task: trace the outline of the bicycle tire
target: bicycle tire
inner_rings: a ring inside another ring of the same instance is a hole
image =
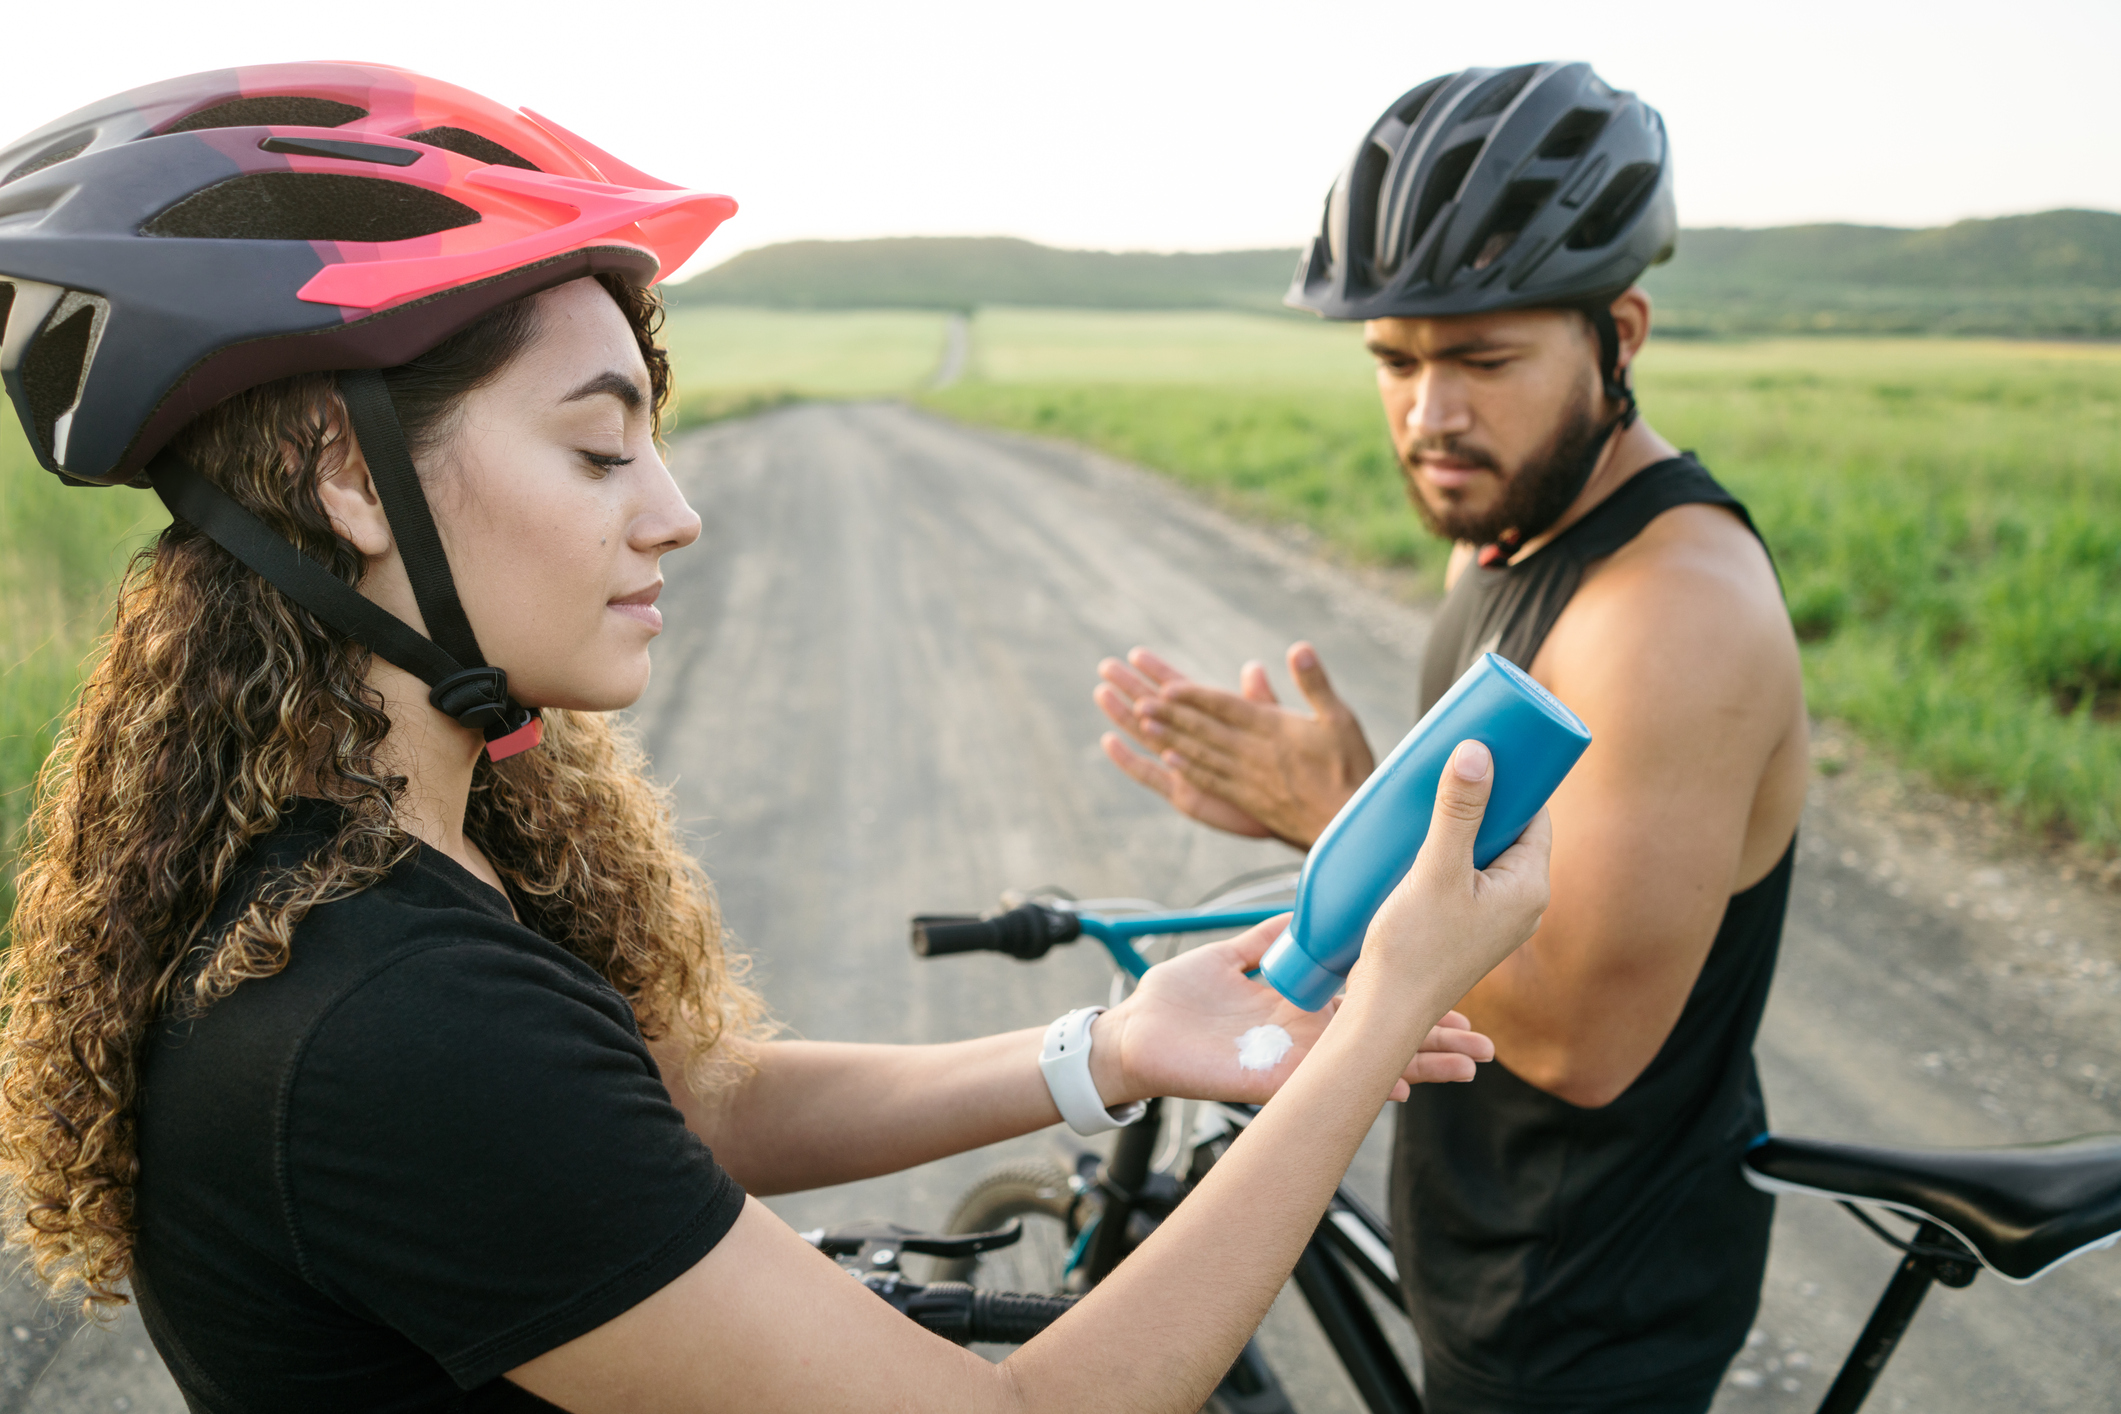
[[[975,1183],[960,1200],[944,1230],[951,1233],[990,1231],[1016,1218],[1025,1220],[1025,1243],[1043,1242],[1039,1230],[1062,1236],[1070,1246],[1078,1231],[1074,1217],[1078,1197],[1065,1170],[1054,1162],[1031,1160],[1002,1165]],[[1203,1407],[1202,1414],[1295,1414],[1293,1405],[1255,1345],[1249,1342],[1225,1379]],[[1065,1274],[1057,1267],[1042,1281],[1018,1263],[1015,1272],[980,1272],[981,1265],[1010,1255],[1011,1248],[981,1257],[934,1262],[935,1281],[950,1280],[998,1289],[1063,1291]]]
[[[970,1258],[934,1260],[931,1281],[962,1281],[980,1287],[1063,1295],[1065,1273],[1057,1262],[1050,1274],[1025,1268],[1044,1268],[1057,1224],[1062,1262],[1077,1233],[1073,1215],[1078,1197],[1070,1183],[1070,1176],[1059,1164],[1043,1160],[1025,1160],[999,1166],[977,1181],[960,1199],[943,1230],[947,1233],[985,1232],[1004,1226],[1012,1219],[1025,1219],[1025,1235],[1017,1247]],[[980,1280],[981,1268],[1011,1267],[1037,1279],[1028,1282]]]

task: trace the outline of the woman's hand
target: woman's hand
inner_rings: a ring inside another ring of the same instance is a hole
[[[1268,985],[1245,977],[1286,924],[1286,916],[1261,923],[1234,939],[1203,945],[1153,967],[1129,999],[1094,1023],[1091,1057],[1093,1077],[1108,1107],[1154,1096],[1260,1103],[1272,1096],[1327,1027],[1337,1002],[1314,1014],[1295,1007]],[[1488,1038],[1470,1030],[1466,1018],[1452,1011],[1432,1030],[1391,1095],[1404,1100],[1412,1083],[1472,1080],[1476,1062],[1491,1059],[1495,1050]],[[1272,1066],[1251,1069],[1241,1062],[1240,1037],[1262,1026],[1279,1026],[1293,1042]]]
[[[1366,1018],[1404,1015],[1418,997],[1460,998],[1535,933],[1550,898],[1548,872],[1553,833],[1548,812],[1542,808],[1513,844],[1481,871],[1473,866],[1473,849],[1493,785],[1493,758],[1482,742],[1461,741],[1441,775],[1430,828],[1413,866],[1373,917],[1343,1000],[1357,1000]]]

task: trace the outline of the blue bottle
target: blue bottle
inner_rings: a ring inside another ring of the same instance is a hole
[[[1514,842],[1590,744],[1590,734],[1575,714],[1516,666],[1490,652],[1482,655],[1430,710],[1337,813],[1316,841],[1303,867],[1290,924],[1262,958],[1260,975],[1291,1001],[1306,1010],[1319,1010],[1339,991],[1358,957],[1370,920],[1410,868],[1426,836],[1442,771],[1459,742],[1473,738],[1488,746],[1493,758],[1493,790],[1475,843],[1474,864],[1482,869]]]

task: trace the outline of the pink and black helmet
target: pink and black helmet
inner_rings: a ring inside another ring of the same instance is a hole
[[[483,664],[460,609],[380,378],[354,371],[391,368],[423,353],[504,303],[586,275],[613,273],[645,286],[680,266],[737,207],[729,197],[681,189],[647,176],[530,110],[513,111],[461,88],[385,65],[319,62],[218,70],[136,89],[72,113],[0,151],[0,376],[42,465],[75,484],[153,484],[174,510],[330,623],[431,682],[437,706],[486,731],[494,746],[534,741],[536,717],[505,697],[505,675]],[[291,374],[337,370],[363,448],[379,479],[436,641],[425,640],[324,572],[286,564],[289,546],[163,449],[184,423],[232,394]],[[431,541],[433,568],[411,566],[418,541]]]
[[[645,285],[677,268],[736,207],[728,197],[678,189],[642,174],[550,121],[405,70],[370,64],[308,63],[221,70],[143,87],[76,111],[0,151],[0,374],[45,466],[78,482],[134,481],[177,427],[234,392],[298,372],[393,366],[423,352],[500,304],[586,274],[616,272]]]

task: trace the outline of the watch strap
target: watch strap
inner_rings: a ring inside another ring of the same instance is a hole
[[[1045,1033],[1039,1061],[1042,1073],[1061,1116],[1077,1134],[1089,1136],[1130,1125],[1142,1117],[1147,1105],[1137,1100],[1115,1112],[1107,1109],[1098,1093],[1090,1072],[1091,1025],[1105,1007],[1091,1006],[1069,1012],[1051,1023]]]

